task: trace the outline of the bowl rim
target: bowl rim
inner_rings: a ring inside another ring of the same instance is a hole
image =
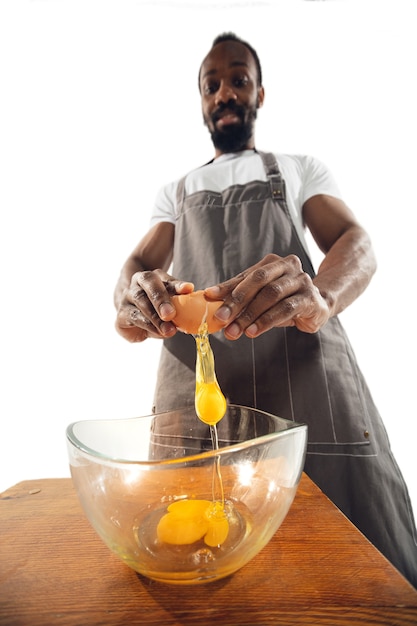
[[[231,452],[244,450],[252,446],[254,441],[261,444],[267,441],[288,437],[291,432],[298,430],[306,432],[305,443],[306,449],[308,427],[306,423],[302,422],[297,422],[283,418],[266,411],[252,407],[228,403],[228,407],[255,411],[286,424],[286,428],[279,431],[270,433],[219,448],[171,459],[141,460],[127,459],[116,457],[112,457],[88,446],[78,439],[74,432],[74,427],[81,423],[127,421],[135,421],[155,417],[159,415],[164,415],[175,411],[188,410],[193,407],[187,406],[177,409],[151,414],[126,418],[97,418],[81,420],[77,420],[69,424],[66,429],[66,436],[67,440],[71,445],[84,454],[98,460],[113,464],[160,467],[176,465],[182,465],[194,461],[214,457],[224,456]]]

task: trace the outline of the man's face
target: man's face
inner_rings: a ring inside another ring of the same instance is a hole
[[[258,86],[256,63],[250,51],[242,43],[231,41],[226,41],[216,45],[209,53],[203,62],[200,74],[200,88],[201,92],[203,117],[210,133],[217,155],[228,152],[235,152],[254,147],[254,124],[257,114],[257,109],[262,105],[264,97],[263,88]]]

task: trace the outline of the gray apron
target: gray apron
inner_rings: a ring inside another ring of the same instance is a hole
[[[322,490],[367,537],[417,586],[417,538],[410,501],[405,484],[393,458],[384,426],[372,399],[349,342],[338,318],[334,317],[316,334],[304,333],[293,327],[273,329],[253,340],[244,336],[236,341],[226,340],[221,332],[211,335],[210,342],[215,356],[216,372],[220,386],[229,403],[253,407],[308,426],[308,446],[305,471]],[[185,178],[179,182],[177,197],[178,208],[172,272],[174,276],[194,283],[197,290],[222,282],[261,260],[268,252],[283,256],[295,253],[301,260],[304,271],[313,277],[314,269],[297,233],[286,203],[285,184],[274,155],[260,152],[267,176],[267,182],[255,181],[247,185],[234,185],[221,192],[203,191],[185,195]],[[162,412],[194,404],[196,346],[193,336],[178,334],[164,343],[158,373],[154,412]]]

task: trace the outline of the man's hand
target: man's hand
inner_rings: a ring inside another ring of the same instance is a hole
[[[192,292],[193,284],[177,280],[162,270],[136,272],[132,277],[129,287],[124,289],[117,313],[116,324],[116,329],[122,337],[131,342],[141,342],[150,337],[157,338],[169,338],[176,334],[177,328],[171,321],[176,313],[175,309],[170,300],[170,295]]]
[[[330,316],[329,307],[309,275],[303,271],[300,259],[294,255],[283,257],[271,253],[259,262],[237,276],[229,280],[204,290],[208,298],[224,299],[224,304],[216,313],[215,317],[228,324],[224,330],[225,336],[230,340],[238,339],[243,333],[250,337],[256,337],[274,327],[296,326],[299,330],[310,333],[316,332],[326,323]]]

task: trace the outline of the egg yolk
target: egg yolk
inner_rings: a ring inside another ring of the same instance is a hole
[[[209,425],[216,425],[222,418],[226,411],[226,400],[217,382],[208,382],[210,383],[200,382],[196,383],[195,405],[197,414],[200,420]]]
[[[209,425],[213,426],[219,422],[225,414],[226,410],[226,400],[218,384],[215,373],[214,356],[209,341],[206,324],[204,320],[199,329],[199,333],[195,336],[197,349],[196,372],[195,406],[197,415],[201,421]]]
[[[211,502],[207,500],[190,500],[186,499],[175,502],[168,506],[167,512],[160,520],[157,527],[157,536],[160,541],[175,545],[188,545],[203,539],[205,544],[211,547],[218,547],[226,540],[229,530],[229,525],[222,505],[218,502]]]

